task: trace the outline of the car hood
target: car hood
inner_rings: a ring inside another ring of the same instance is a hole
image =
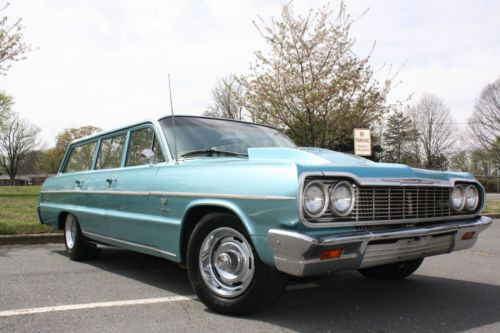
[[[379,163],[357,156],[319,148],[300,147],[302,148],[248,148],[248,157],[250,162],[257,161],[291,162],[296,163],[299,173],[308,172],[330,172],[349,173],[358,177],[369,178],[400,178],[405,179],[412,178],[416,178],[447,181],[454,178],[474,179],[471,174],[462,172],[444,172],[412,168],[404,164]]]

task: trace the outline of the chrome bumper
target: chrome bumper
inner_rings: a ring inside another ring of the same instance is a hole
[[[268,240],[273,252],[275,265],[278,270],[296,276],[307,276],[318,275],[340,270],[364,268],[420,258],[470,248],[475,244],[479,233],[485,229],[492,223],[492,219],[488,217],[479,217],[474,220],[454,221],[437,225],[416,227],[393,231],[370,232],[366,231],[349,234],[339,234],[316,238],[303,234],[284,230],[272,229],[268,231]],[[320,260],[320,256],[325,250],[342,249],[341,256],[335,259]]]

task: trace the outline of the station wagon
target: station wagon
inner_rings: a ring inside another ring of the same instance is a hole
[[[164,258],[186,266],[191,284],[198,297],[209,308],[222,313],[243,314],[260,310],[274,303],[284,291],[288,276],[305,277],[322,275],[341,270],[357,270],[366,277],[378,279],[403,279],[417,270],[425,257],[471,248],[481,232],[491,224],[492,219],[480,215],[485,199],[484,188],[468,173],[428,171],[399,164],[376,163],[356,156],[323,149],[298,147],[283,133],[273,128],[246,122],[202,117],[174,116],[140,123],[76,140],[70,144],[57,176],[47,180],[42,188],[38,210],[40,222],[64,231],[66,250],[71,260],[89,260],[98,256],[102,244],[114,246]]]

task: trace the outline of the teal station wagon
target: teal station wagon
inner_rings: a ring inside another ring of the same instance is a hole
[[[241,314],[259,310],[274,303],[283,292],[288,275],[301,277],[321,275],[340,270],[357,270],[369,278],[402,279],[413,273],[426,257],[472,247],[481,232],[491,224],[491,218],[480,216],[485,196],[483,187],[468,173],[438,172],[411,168],[405,165],[376,163],[355,156],[317,148],[299,148],[285,135],[273,128],[245,122],[199,117],[177,116],[148,121],[79,139],[70,144],[57,176],[46,181],[40,195],[39,214],[40,222],[64,231],[67,252],[72,260],[93,259],[99,254],[99,244],[110,245],[164,258],[187,266],[190,282],[201,301],[211,309],[224,313]]]

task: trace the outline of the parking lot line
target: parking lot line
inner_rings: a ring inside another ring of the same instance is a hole
[[[52,312],[77,310],[97,308],[125,306],[164,303],[168,303],[186,301],[190,301],[196,298],[193,296],[169,296],[167,297],[129,300],[117,301],[113,301],[92,303],[80,304],[66,305],[42,307],[10,310],[4,311],[0,311],[0,317],[33,314]]]

